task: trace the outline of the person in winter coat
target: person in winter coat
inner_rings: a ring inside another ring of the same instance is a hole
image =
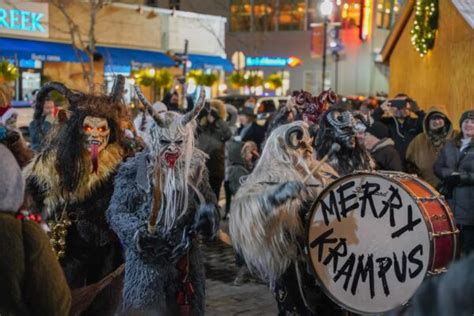
[[[394,141],[394,145],[405,167],[406,151],[410,143],[417,135],[423,131],[422,124],[418,115],[410,110],[410,104],[415,102],[412,99],[404,97],[399,97],[394,99],[388,100],[382,104],[379,108],[374,111],[374,117],[376,120],[380,116],[380,122],[384,123],[389,128],[389,136]]]
[[[220,191],[225,175],[225,142],[231,138],[232,133],[229,127],[225,121],[227,115],[225,105],[222,101],[216,100],[211,100],[210,105],[211,109],[210,112],[202,111],[202,115],[198,117],[199,121],[197,147],[209,156],[206,165],[209,171],[209,179],[210,185],[217,198],[219,198]]]
[[[237,132],[237,140],[244,142],[251,141],[255,142],[260,149],[265,138],[265,128],[259,125],[255,122],[256,118],[256,114],[254,112],[254,108],[245,106],[239,110],[239,120],[241,125]]]
[[[407,172],[415,173],[429,183],[434,187],[437,187],[439,183],[439,179],[434,175],[433,166],[435,161],[440,150],[447,140],[453,138],[455,133],[448,117],[446,108],[442,105],[430,107],[425,117],[423,124],[423,133],[418,134],[409,145],[406,154]]]
[[[356,121],[356,133],[357,141],[362,144],[368,150],[376,165],[375,170],[398,171],[403,171],[402,163],[399,155],[396,149],[395,149],[393,140],[388,137],[388,128],[383,124],[376,121],[372,121],[371,125],[359,115],[355,115]]]
[[[460,120],[461,134],[452,140],[448,140],[442,149],[434,165],[434,171],[436,176],[442,181],[443,185],[446,189],[448,202],[454,213],[455,218],[460,230],[461,251],[466,254],[474,251],[474,110],[470,110],[463,113]]]
[[[229,186],[229,168],[231,165],[230,157],[229,156],[230,144],[235,142],[237,142],[231,139],[226,143],[225,150],[225,176],[224,180],[225,200],[225,214],[223,218],[226,219],[228,214],[230,210],[232,195]],[[238,128],[237,124],[238,116],[238,110],[234,106],[230,104],[226,104],[227,117],[226,120],[227,125],[228,125],[232,135],[236,135],[235,134]]]
[[[54,118],[53,114],[55,106],[53,100],[47,99],[42,106],[36,106],[35,109],[33,121],[29,125],[29,131],[31,142],[31,147],[35,152],[39,152],[41,149],[45,138],[50,129],[51,129]]]
[[[57,259],[52,250],[49,239],[40,226],[28,217],[21,218],[18,212],[23,202],[25,184],[20,169],[13,156],[7,148],[0,144],[0,275],[0,315],[54,315],[61,316],[68,315],[71,304],[71,294],[64,275]]]

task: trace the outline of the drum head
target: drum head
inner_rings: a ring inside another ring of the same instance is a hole
[[[357,313],[379,313],[388,311],[408,301],[423,281],[428,270],[431,250],[428,227],[415,199],[395,180],[379,174],[358,174],[340,178],[323,191],[312,207],[311,216],[307,224],[308,250],[310,261],[316,276],[326,294],[342,307]]]

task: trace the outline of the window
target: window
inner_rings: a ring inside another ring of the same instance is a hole
[[[252,9],[251,0],[232,0],[230,7],[230,32],[246,32],[251,31]]]
[[[400,9],[406,1],[404,0],[378,0],[376,8],[376,22],[378,28],[388,29],[392,28],[398,16]]]
[[[305,30],[305,21],[306,9],[305,0],[231,0],[230,9],[230,32],[239,32],[258,31],[263,32],[283,30]]]
[[[304,20],[305,22],[305,1],[297,0],[279,0],[278,28],[280,30],[305,30]]]
[[[340,18],[342,23],[341,28],[348,29],[360,26],[362,2],[361,0],[353,0],[351,1],[347,1],[339,7],[340,9]]]

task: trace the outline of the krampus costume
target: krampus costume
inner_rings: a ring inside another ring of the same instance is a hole
[[[298,120],[302,120],[310,124],[310,135],[315,136],[318,129],[319,120],[321,116],[328,108],[328,103],[333,104],[337,101],[337,96],[333,90],[329,89],[320,93],[317,97],[308,92],[303,90],[296,91],[298,90],[293,91],[292,96],[288,101],[286,105],[282,107],[274,114],[270,120],[267,132],[268,136],[276,128],[281,125],[289,123]]]
[[[321,175],[324,171],[337,175],[329,166],[313,160],[311,141],[307,123],[298,121],[275,128],[269,137],[257,166],[242,184],[232,204],[229,227],[233,243],[237,251],[243,255],[250,271],[269,281],[278,304],[280,315],[311,315],[322,312],[338,313],[337,307],[326,298],[316,284],[315,278],[309,274],[306,260],[302,250],[305,238],[304,233],[304,218],[311,205],[329,179]]]
[[[356,142],[355,133],[355,121],[352,113],[340,107],[333,107],[323,114],[320,122],[320,126],[316,142],[317,159],[323,159],[326,155],[328,164],[332,167],[342,176],[351,173],[356,170],[373,170],[375,165],[369,153],[366,149]],[[339,145],[337,150],[332,150],[335,143]]]
[[[205,164],[206,155],[194,147],[194,131],[196,124],[194,119],[204,105],[204,97],[203,90],[193,111],[183,115],[174,112],[156,113],[137,88],[137,95],[151,114],[156,124],[151,127],[151,145],[148,149],[122,165],[116,178],[114,194],[107,215],[109,223],[120,239],[125,249],[126,260],[123,299],[123,313],[137,315],[204,315],[204,294],[205,278],[199,250],[195,236],[207,223],[211,236],[216,232],[218,218],[216,206],[216,198],[209,185],[208,174]]]
[[[119,126],[121,121],[128,119],[121,101],[124,78],[120,77],[116,83],[111,95],[96,95],[73,92],[60,83],[55,82],[47,83],[38,93],[37,98],[38,106],[41,106],[49,92],[56,91],[65,96],[69,103],[69,117],[66,122],[62,122],[51,137],[46,146],[23,171],[27,182],[27,191],[33,198],[36,209],[54,220],[51,229],[51,240],[59,258],[70,287],[76,289],[98,282],[116,269],[123,262],[120,244],[113,231],[109,229],[104,215],[113,192],[113,178],[119,165],[126,156],[126,148],[122,147],[123,134]],[[85,314],[96,315],[111,315],[119,304],[121,284],[117,279],[99,294]]]

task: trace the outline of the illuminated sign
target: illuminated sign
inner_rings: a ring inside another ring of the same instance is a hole
[[[0,34],[22,35],[38,37],[48,37],[49,33],[48,24],[48,3],[41,3],[9,1],[4,1],[0,0]]]
[[[370,35],[371,30],[372,18],[372,0],[364,0],[361,9],[361,23],[360,32],[359,36],[362,41],[366,41]]]
[[[290,57],[246,57],[246,66],[249,67],[294,67],[299,65],[303,62],[299,58],[292,56]]]

